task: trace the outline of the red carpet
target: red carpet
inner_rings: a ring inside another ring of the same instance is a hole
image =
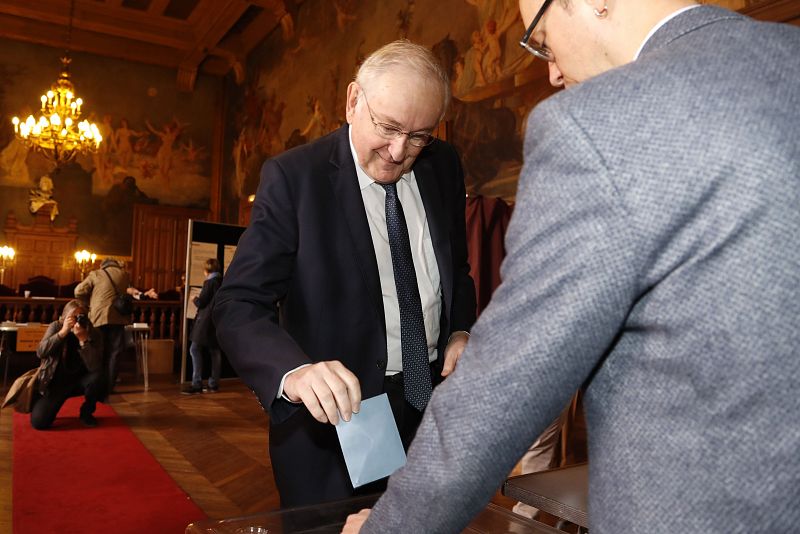
[[[13,413],[13,527],[16,534],[78,533],[83,534],[183,533],[187,524],[205,518],[204,514],[176,484],[110,407],[99,403],[95,413],[100,425],[95,428],[85,428],[78,418],[82,397],[69,399],[60,412],[52,428],[46,431],[36,431],[30,425],[28,414]]]

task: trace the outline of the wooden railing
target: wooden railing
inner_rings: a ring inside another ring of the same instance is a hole
[[[150,339],[174,339],[176,348],[181,346],[181,321],[182,303],[178,301],[161,301],[150,300],[146,301],[134,301],[134,311],[132,315],[132,322],[146,323],[151,327]],[[42,323],[47,324],[55,320],[59,317],[64,306],[70,299],[64,298],[49,299],[45,300],[17,297],[0,297],[0,322],[9,321],[17,323]]]

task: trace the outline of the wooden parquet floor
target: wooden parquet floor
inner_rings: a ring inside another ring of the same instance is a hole
[[[149,392],[144,392],[141,382],[119,384],[109,403],[173,479],[210,518],[229,518],[279,508],[279,498],[274,482],[267,449],[267,416],[261,409],[252,393],[239,380],[223,380],[218,394],[180,395],[180,388],[171,377],[151,377]],[[12,532],[11,456],[12,452],[12,411],[0,410],[0,532]]]
[[[173,377],[151,377],[149,391],[145,392],[141,383],[130,377],[129,381],[118,386],[115,394],[111,396],[110,403],[139,439],[174,480],[210,518],[229,518],[277,509],[279,502],[268,453],[267,416],[261,409],[252,393],[237,379],[223,380],[218,393],[183,396]],[[12,410],[0,410],[0,532],[12,532],[12,490],[11,482],[12,430]],[[498,493],[493,500],[496,504],[510,508],[515,503]]]

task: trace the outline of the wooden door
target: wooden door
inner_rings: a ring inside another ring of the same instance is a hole
[[[186,256],[188,224],[189,219],[205,219],[208,215],[208,210],[166,206],[137,204],[134,208],[132,261],[128,268],[134,286],[143,290],[154,288],[158,291],[174,290],[180,283],[180,277],[184,273]]]

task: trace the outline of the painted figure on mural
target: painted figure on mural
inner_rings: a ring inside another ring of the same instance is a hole
[[[5,176],[3,180],[3,185],[17,185],[28,186],[31,182],[30,176],[26,161],[30,148],[26,144],[15,137],[9,143],[0,153],[0,167],[5,172]]]
[[[285,14],[280,19],[280,23],[282,31],[282,36],[284,41],[290,41],[294,36],[295,25],[294,22],[299,11],[299,0],[283,0]]]
[[[161,142],[156,157],[160,177],[165,180],[165,186],[169,184],[168,180],[171,167],[172,167],[172,155],[174,144],[182,130],[182,125],[176,120],[165,123],[161,131],[154,128],[148,120],[145,120],[146,125],[150,132],[158,137]]]
[[[189,139],[188,143],[181,143],[180,146],[181,153],[185,161],[190,164],[196,164],[200,161],[206,158],[205,147],[195,145],[193,140]]]
[[[261,123],[259,128],[258,143],[265,154],[272,155],[281,151],[283,143],[280,138],[280,129],[283,119],[283,112],[286,106],[285,101],[277,102],[276,95],[274,91],[264,100],[261,116]]]
[[[249,145],[247,138],[247,128],[243,127],[238,136],[234,141],[232,149],[232,155],[234,163],[234,178],[232,186],[233,193],[237,197],[242,197],[244,193],[243,188],[246,176],[246,163],[248,155],[252,149]]]
[[[114,132],[111,115],[105,114],[101,123],[96,124],[102,136],[102,140],[96,152],[91,155],[95,166],[95,173],[101,184],[111,185],[113,177],[111,170],[113,168],[111,156],[115,146]],[[90,118],[90,122],[95,122]]]
[[[472,87],[482,86],[486,84],[486,78],[483,71],[483,56],[486,49],[486,44],[483,37],[483,32],[476,30],[471,33],[471,42],[472,46],[465,56],[465,68],[471,73]],[[463,80],[463,76],[460,78]]]
[[[54,190],[52,179],[46,175],[40,178],[38,188],[29,190],[29,209],[32,214],[36,213],[44,207],[49,207],[51,222],[55,219],[59,212],[58,207],[58,202],[52,197]]]
[[[501,64],[501,57],[502,53],[497,31],[497,24],[494,19],[490,19],[485,24],[482,33],[482,38],[484,45],[484,55],[482,59],[482,69],[488,81],[494,81],[500,78],[502,73]]]
[[[9,143],[0,152],[0,169],[2,169],[4,175],[0,181],[1,185],[28,187],[33,184],[26,161],[30,150],[29,146],[19,139],[13,133],[13,129],[9,128],[9,132],[11,136]],[[24,117],[31,115],[32,111],[27,105],[21,111],[21,116]]]
[[[471,46],[463,55],[463,61],[459,61],[459,70],[453,74],[453,83],[454,95],[458,97],[469,93],[473,88],[482,86],[518,71],[529,65],[531,60],[520,52],[516,57],[505,58],[503,51],[503,36],[519,17],[516,0],[464,0],[469,4],[475,6],[478,18],[478,29],[472,32],[470,39]]]
[[[133,145],[131,142],[131,137],[140,137],[144,135],[144,132],[139,132],[130,128],[127,119],[122,118],[119,125],[114,134],[114,139],[118,163],[122,166],[128,168],[134,153]]]
[[[306,126],[301,133],[299,134],[307,139],[307,141],[312,141],[327,133],[326,122],[321,107],[321,101],[316,97],[309,97],[307,104],[312,111],[312,115]]]

